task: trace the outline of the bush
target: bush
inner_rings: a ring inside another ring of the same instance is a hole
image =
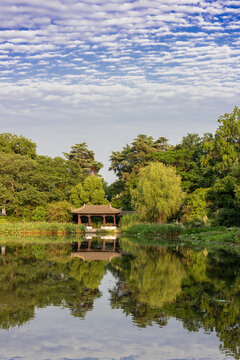
[[[240,226],[240,210],[225,208],[221,208],[217,213],[214,221],[214,225],[223,225],[228,227],[235,226]]]
[[[65,201],[57,201],[59,202],[54,202],[47,204],[46,211],[46,215],[47,221],[52,222],[68,222],[72,220],[71,205],[69,202]]]
[[[42,206],[37,206],[33,212],[31,220],[32,219],[34,221],[45,221],[46,217],[46,209]]]
[[[136,225],[137,224],[142,223],[140,218],[138,214],[135,212],[134,212],[130,214],[127,214],[121,217],[119,224],[120,227],[124,227],[132,225]]]

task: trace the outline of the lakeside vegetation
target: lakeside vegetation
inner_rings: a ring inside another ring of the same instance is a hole
[[[77,234],[82,234],[85,232],[85,228],[82,224],[64,223],[60,223],[54,222],[56,223],[40,222],[4,222],[0,224],[0,234],[15,234],[24,235],[43,234],[41,235],[48,234],[56,234],[60,235]]]
[[[72,146],[70,152],[63,154],[65,158],[59,157],[53,158],[37,155],[35,143],[21,135],[5,133],[0,134],[0,208],[7,217],[0,217],[0,233],[18,234],[37,233],[75,234],[84,232],[84,226],[73,224],[75,220],[70,209],[80,207],[84,204],[101,205],[110,203],[114,207],[133,212],[122,217],[119,225],[123,234],[146,236],[190,238],[195,240],[208,239],[207,241],[229,241],[238,242],[239,230],[227,230],[226,228],[240,227],[240,109],[236,106],[231,113],[220,116],[218,120],[219,126],[214,134],[207,133],[202,136],[189,133],[175,146],[169,144],[165,137],[159,137],[156,141],[150,136],[141,134],[119,151],[112,152],[110,169],[116,174],[117,180],[109,186],[98,174],[103,165],[95,159],[95,153],[88,149],[87,143],[80,143]],[[99,219],[93,219],[97,224]]]

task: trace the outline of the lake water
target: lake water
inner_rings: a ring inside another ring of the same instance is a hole
[[[126,238],[115,240],[111,238],[99,239],[89,238],[66,244],[57,244],[7,245],[1,248],[0,277],[0,359],[60,359],[65,360],[122,359],[126,360],[143,359],[192,359],[240,359],[240,258],[236,249],[223,246],[210,247],[186,245],[170,241],[161,242],[159,246],[146,246]]]

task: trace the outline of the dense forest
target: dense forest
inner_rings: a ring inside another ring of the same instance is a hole
[[[192,133],[186,134],[178,145],[170,145],[166,137],[160,137],[155,140],[150,136],[140,134],[120,151],[112,152],[110,159],[111,163],[110,170],[113,170],[117,178],[115,182],[109,185],[98,174],[103,165],[95,160],[95,153],[88,149],[87,143],[80,143],[72,146],[69,153],[63,153],[63,157],[52,158],[47,156],[37,155],[35,143],[21,135],[6,133],[0,134],[0,199],[3,214],[7,212],[7,218],[11,220],[15,219],[53,221],[71,221],[71,207],[79,207],[85,204],[106,204],[110,201],[113,206],[125,210],[136,210],[130,217],[138,217],[139,221],[157,222],[180,221],[185,224],[208,224],[232,226],[240,226],[240,109],[236,106],[231,113],[220,116],[215,134],[206,133],[202,136]]]

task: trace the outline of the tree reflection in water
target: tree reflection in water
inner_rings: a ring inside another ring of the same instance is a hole
[[[240,278],[239,257],[228,250],[195,250],[185,246],[161,246],[153,247],[136,245],[124,238],[121,242],[122,249],[126,255],[120,258],[113,259],[111,263],[100,261],[83,262],[80,258],[71,258],[72,244],[58,245],[30,245],[8,246],[0,264],[0,327],[5,330],[15,326],[20,326],[34,317],[35,308],[41,308],[51,305],[64,307],[70,309],[72,315],[84,319],[87,312],[93,309],[94,300],[102,296],[98,288],[107,269],[111,270],[116,279],[116,284],[110,294],[110,303],[113,309],[121,308],[126,315],[131,316],[133,323],[139,327],[144,327],[156,324],[161,327],[165,327],[172,316],[182,322],[184,328],[191,332],[196,332],[202,329],[208,333],[215,331],[221,343],[220,347],[227,355],[231,355],[236,359],[240,359]]]
[[[111,292],[111,304],[113,308],[121,308],[126,315],[130,315],[137,326],[144,327],[155,323],[162,327],[166,325],[170,316],[180,320],[186,330],[197,332],[202,328],[206,333],[215,331],[221,342],[220,348],[228,355],[240,360],[240,278],[239,257],[225,250],[213,251],[198,251],[182,247],[160,247],[138,246],[125,239],[121,243],[122,248],[129,254],[123,258],[114,260],[111,265],[112,271],[118,279],[116,286]]]
[[[0,302],[0,327],[4,329],[8,329],[15,326],[20,326],[34,317],[34,311],[35,307],[45,307],[51,305],[65,307],[71,309],[72,315],[77,316],[83,319],[88,311],[93,309],[93,304],[95,299],[102,296],[98,288],[105,273],[107,262],[98,262],[84,263],[78,259],[71,259],[70,254],[72,249],[72,245],[29,245],[26,246],[7,246],[7,251],[0,264],[0,289],[1,293]]]

